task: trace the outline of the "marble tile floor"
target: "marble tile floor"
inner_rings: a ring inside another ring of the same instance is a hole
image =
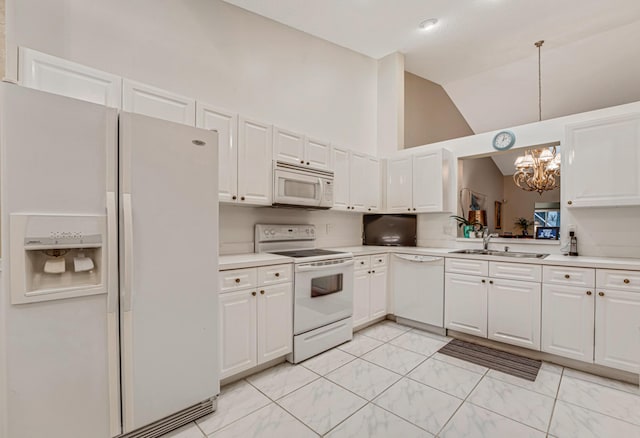
[[[437,353],[451,339],[385,321],[355,334],[352,341],[297,365],[284,363],[222,388],[217,412],[169,434],[164,438],[294,438],[315,437],[346,438],[388,437],[495,438],[533,437],[550,438],[640,438],[640,390],[636,386],[545,363],[534,383]]]

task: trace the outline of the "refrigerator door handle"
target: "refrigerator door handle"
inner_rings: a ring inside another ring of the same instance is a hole
[[[123,228],[124,252],[123,275],[122,302],[122,312],[130,312],[132,308],[132,271],[131,266],[133,258],[133,229],[132,207],[131,194],[125,193],[122,195],[123,217]]]
[[[117,312],[118,300],[118,266],[117,223],[116,194],[113,192],[106,192],[107,228],[107,252],[108,256],[107,263],[107,313],[113,313]]]

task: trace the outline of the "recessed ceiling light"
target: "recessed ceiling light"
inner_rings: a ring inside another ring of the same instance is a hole
[[[422,30],[430,30],[434,28],[437,24],[438,23],[438,19],[434,18],[430,18],[423,21],[419,24],[419,28]]]

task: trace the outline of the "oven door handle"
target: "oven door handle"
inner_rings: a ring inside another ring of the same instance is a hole
[[[308,272],[325,270],[330,269],[336,267],[345,267],[350,266],[354,264],[354,260],[347,260],[340,263],[331,264],[316,266],[310,265],[312,264],[306,265],[303,264],[296,267],[295,272]]]

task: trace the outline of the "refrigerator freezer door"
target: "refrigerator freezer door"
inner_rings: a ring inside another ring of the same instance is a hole
[[[124,433],[132,431],[197,403],[215,396],[219,393],[217,349],[217,268],[218,246],[217,133],[129,113],[121,113],[120,123],[121,289],[121,325]]]
[[[0,359],[6,358],[6,362],[0,364],[0,373],[6,376],[6,388],[0,383],[0,399],[6,400],[6,410],[0,400],[0,434],[13,438],[48,437],[87,437],[106,438],[120,434],[120,422],[117,311],[113,304],[117,297],[117,278],[107,277],[107,287],[97,294],[15,305],[10,302],[11,273],[7,268],[13,261],[8,247],[12,228],[9,218],[13,214],[106,216],[107,191],[115,191],[115,166],[117,131],[117,111],[103,106],[3,83],[0,87],[0,106],[2,162],[2,250],[5,266],[0,297]],[[103,246],[104,257],[112,256],[117,249]]]

